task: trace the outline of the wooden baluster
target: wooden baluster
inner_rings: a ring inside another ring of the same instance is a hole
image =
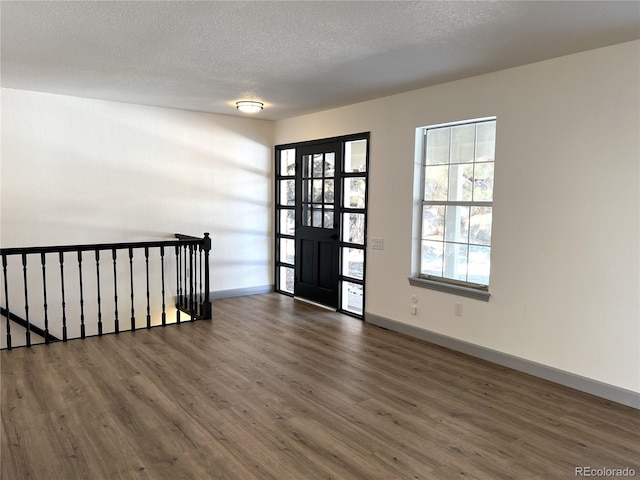
[[[203,255],[202,244],[198,245],[199,259],[199,276],[198,301],[199,309],[198,313],[200,318],[202,318],[203,310],[202,312],[203,298],[203,294],[202,273],[202,269]]]
[[[48,306],[47,297],[46,267],[46,255],[43,251],[41,254],[42,275],[43,283],[43,297],[44,319],[44,324],[45,342],[46,344],[50,343],[49,334]]]
[[[182,307],[182,301],[183,293],[182,289],[183,279],[182,281],[183,274],[182,265],[183,259],[182,250],[182,246],[179,246],[179,260],[178,271],[179,273],[178,278],[179,282],[178,299],[177,303],[178,307],[178,311],[182,313],[181,311]]]
[[[62,297],[61,301],[62,309],[63,338],[63,342],[67,342],[67,330],[66,307],[65,297],[64,274],[64,252],[59,252],[60,271],[61,279],[61,289]]]
[[[184,260],[183,264],[184,268],[183,275],[183,307],[184,311],[188,314],[190,320],[189,301],[189,270],[188,266],[189,264],[188,249],[187,245],[183,245],[183,250]]]
[[[183,285],[183,296],[182,307],[186,309],[188,308],[188,296],[187,283],[188,279],[187,258],[187,245],[184,245],[184,255],[183,253],[184,258],[183,262],[184,266]]]
[[[85,330],[84,302],[83,287],[82,264],[82,251],[78,251],[78,260],[79,276],[80,298],[80,306],[81,338],[83,339],[86,337]]]
[[[4,284],[5,306],[6,319],[6,333],[7,349],[11,350],[12,346],[11,331],[11,323],[9,319],[11,315],[9,305],[8,285],[7,274],[7,257],[4,253],[2,255],[3,276]]]
[[[146,275],[146,292],[147,308],[146,325],[148,329],[151,328],[150,302],[149,281],[149,248],[145,246],[145,253]]]
[[[131,330],[134,331],[136,330],[135,320],[134,305],[134,292],[133,269],[133,249],[129,247],[129,255],[130,277],[130,287],[131,309]]]
[[[115,318],[114,323],[115,329],[115,333],[118,334],[119,332],[118,306],[118,298],[117,275],[117,250],[114,248],[112,251],[113,266],[114,286],[114,296]]]
[[[23,274],[24,288],[25,310],[26,332],[26,339],[27,347],[31,347],[31,336],[29,316],[28,291],[27,268],[27,257],[24,252],[22,255]]]
[[[101,299],[100,276],[100,255],[99,250],[96,249],[95,252],[96,270],[97,290],[97,297],[98,319],[98,336],[102,336],[103,332],[102,318],[101,305]]]
[[[195,320],[194,304],[194,265],[195,261],[194,254],[194,246],[189,244],[189,279],[190,283],[189,302],[190,320],[193,321]]]
[[[209,256],[211,248],[211,240],[209,236],[209,233],[205,232],[203,240],[203,248],[205,252],[205,274],[204,297],[205,295],[204,303],[204,307],[203,318],[208,319],[212,319],[212,312],[210,298],[210,279],[209,260]]]
[[[181,264],[180,260],[181,256],[181,249],[179,245],[175,245],[176,267],[176,291],[177,295],[176,308],[176,323],[181,324],[180,309],[180,305],[181,299],[180,301],[181,291],[181,278],[180,280],[181,272]]]
[[[162,311],[161,318],[162,326],[166,325],[165,297],[165,289],[164,256],[164,246],[160,246],[161,266],[161,271],[162,293]]]

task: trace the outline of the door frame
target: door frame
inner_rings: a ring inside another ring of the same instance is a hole
[[[366,290],[365,286],[366,274],[367,244],[367,220],[369,184],[370,131],[355,134],[279,145],[275,146],[274,167],[274,232],[274,279],[275,291],[295,298],[295,291],[288,284],[286,276],[295,275],[295,259],[292,263],[289,257],[285,258],[281,253],[284,242],[292,241],[295,246],[296,238],[295,231],[285,225],[285,219],[291,220],[291,216],[295,218],[300,210],[300,199],[296,197],[293,205],[281,203],[282,195],[281,186],[288,181],[293,181],[297,192],[299,191],[295,179],[295,173],[281,171],[283,154],[301,148],[321,146],[325,144],[340,143],[342,149],[341,164],[336,166],[336,176],[340,171],[340,176],[343,180],[351,177],[364,178],[365,184],[364,208],[353,208],[343,205],[344,195],[339,199],[336,212],[339,218],[339,249],[340,253],[339,266],[339,295],[337,311],[362,319],[364,315],[366,302]],[[366,140],[365,157],[365,172],[344,172],[344,162],[345,144],[356,141]],[[364,222],[362,243],[352,243],[345,241],[343,219],[343,213],[359,213],[364,214]],[[362,266],[361,279],[344,272],[343,252],[350,248],[362,252]],[[361,291],[362,304],[358,312],[348,305],[343,298],[343,292],[349,288]],[[297,163],[295,169],[302,168]],[[342,184],[337,190],[342,192]],[[294,220],[292,224],[298,223]]]

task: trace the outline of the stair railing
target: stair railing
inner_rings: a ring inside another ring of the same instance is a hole
[[[0,309],[0,315],[6,317],[6,349],[12,349],[11,323],[18,324],[25,328],[26,346],[32,346],[31,333],[42,336],[45,343],[110,333],[174,323],[168,316],[167,297],[173,296],[175,308],[175,324],[183,321],[181,314],[186,314],[189,320],[211,319],[210,280],[209,262],[211,242],[208,232],[202,238],[176,234],[175,240],[121,243],[112,243],[0,249],[4,302]],[[145,311],[142,326],[137,319],[136,307]],[[110,302],[105,300],[106,292],[113,298]],[[175,275],[175,282],[168,281],[171,275]],[[122,311],[123,307],[127,310],[126,320]]]

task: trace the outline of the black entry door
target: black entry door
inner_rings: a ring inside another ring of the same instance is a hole
[[[338,142],[299,148],[296,153],[296,198],[295,271],[295,295],[334,308],[338,308],[339,294],[339,242],[340,226],[338,209],[340,196],[340,182],[339,173],[342,160],[342,144]]]

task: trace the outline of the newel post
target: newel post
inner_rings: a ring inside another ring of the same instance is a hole
[[[204,237],[202,241],[202,247],[205,253],[204,284],[204,303],[202,306],[202,311],[203,319],[212,319],[212,308],[210,298],[210,276],[209,255],[211,248],[211,239],[208,232],[204,232]]]

